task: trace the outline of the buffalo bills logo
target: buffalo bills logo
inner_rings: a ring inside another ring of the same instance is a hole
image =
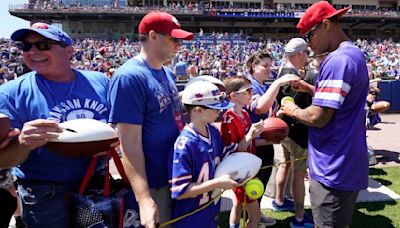
[[[124,216],[123,223],[123,228],[136,228],[140,227],[140,220],[138,212],[132,209],[128,209],[125,214]]]
[[[220,91],[218,90],[212,90],[211,93],[215,100],[219,100]]]
[[[200,101],[203,100],[204,95],[200,93],[199,93],[195,94],[195,96],[196,100]]]
[[[250,171],[247,171],[246,175],[242,178],[238,178],[234,180],[237,181],[235,182],[242,183],[247,180],[250,176]]]
[[[161,89],[156,90],[154,94],[157,99],[160,108],[159,113],[162,113],[168,106],[171,102],[171,98],[168,95],[166,91],[160,88]]]
[[[49,27],[47,24],[39,22],[35,23],[31,26],[31,27],[35,29],[48,29]]]

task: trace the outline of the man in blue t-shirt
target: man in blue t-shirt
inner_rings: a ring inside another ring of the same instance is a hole
[[[73,54],[72,41],[68,35],[56,27],[42,23],[35,23],[30,28],[20,29],[14,32],[11,37],[15,41],[20,41],[22,45],[24,62],[32,71],[0,87],[0,112],[8,116],[11,122],[11,127],[21,129],[19,136],[6,147],[0,151],[0,168],[18,166],[19,195],[22,200],[23,218],[29,227],[70,227],[69,207],[64,197],[65,191],[77,191],[91,159],[90,157],[80,158],[64,157],[51,152],[43,147],[50,139],[55,138],[63,131],[58,125],[59,122],[80,118],[95,119],[108,122],[109,108],[107,100],[108,77],[99,73],[73,70],[70,66],[70,60]]]
[[[283,113],[310,127],[309,132],[309,144],[310,194],[313,214],[315,225],[319,227],[345,227],[350,225],[359,190],[367,188],[368,184],[368,159],[366,142],[365,119],[365,105],[369,82],[366,62],[363,52],[349,40],[338,23],[338,18],[348,11],[348,7],[341,10],[335,10],[327,1],[321,1],[314,4],[305,12],[297,26],[301,33],[304,34],[315,54],[329,53],[320,65],[320,71],[315,86],[315,92],[311,106],[302,109],[290,102],[285,102],[282,106]]]
[[[187,75],[187,67],[188,67],[186,62],[184,61],[183,57],[180,57],[179,62],[176,63],[174,69],[175,77],[176,75],[177,80],[186,80],[188,79]]]
[[[169,152],[173,149],[173,145],[180,131],[184,126],[180,101],[178,91],[176,87],[172,71],[162,65],[171,60],[180,48],[182,39],[191,40],[194,34],[182,30],[176,18],[165,12],[151,12],[142,19],[139,25],[140,40],[142,44],[140,54],[129,60],[116,71],[110,84],[109,95],[111,107],[110,122],[116,123],[120,136],[123,159],[123,164],[139,205],[141,224],[147,227],[155,227],[158,222],[170,221],[172,204],[169,190],[167,161]]]

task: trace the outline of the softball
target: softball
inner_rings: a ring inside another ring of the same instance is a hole
[[[246,195],[247,195],[249,199],[254,200],[258,199],[259,198],[263,195],[264,191],[264,186],[262,182],[258,179],[252,179],[246,183],[245,188]]]
[[[289,96],[286,96],[281,99],[281,104],[283,104],[285,102],[290,102],[294,103],[294,99],[293,98]]]

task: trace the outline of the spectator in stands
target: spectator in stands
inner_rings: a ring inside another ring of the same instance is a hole
[[[188,68],[189,75],[189,79],[191,79],[197,76],[198,72],[198,67],[196,63],[196,61],[197,60],[193,59],[192,58],[191,63]]]
[[[198,44],[189,46],[183,43],[182,52],[180,51],[176,60],[172,62],[172,69],[182,53],[182,55],[189,66],[192,59],[196,59],[196,63],[199,68],[198,71],[207,72],[206,68],[215,61],[213,60],[226,58],[227,62],[226,75],[234,75],[241,70],[244,61],[252,53],[258,50],[266,50],[272,53],[273,61],[270,73],[275,74],[282,64],[284,42],[277,40],[269,40],[257,42],[246,41],[242,44],[226,43],[207,45],[201,41]],[[109,62],[112,68],[117,68],[140,51],[140,46],[138,42],[127,40],[111,41],[86,38],[82,40],[78,40],[74,43],[75,56],[71,62],[79,69],[84,69],[85,62],[89,62],[90,65],[97,61],[93,58],[99,53],[98,51],[103,50],[104,56],[104,62]],[[400,53],[400,44],[390,39],[369,40],[363,39],[358,39],[355,43],[364,51],[372,71],[376,77],[394,77],[399,76],[399,66],[395,64],[389,67],[390,55],[398,56]],[[0,54],[3,67],[7,67],[9,73],[13,72],[12,78],[17,77],[26,72],[31,71],[26,67],[21,65],[22,59],[21,51],[19,50],[14,54],[10,53],[16,51],[11,48],[17,46],[8,40],[0,39]],[[205,40],[209,38],[211,34],[206,34],[199,40]],[[239,35],[237,34],[229,34],[230,39]],[[222,69],[218,69],[217,75],[223,74]],[[386,55],[387,61],[383,60]],[[22,69],[24,73],[20,73]]]
[[[167,159],[169,151],[173,149],[173,145],[180,131],[184,127],[184,123],[178,91],[176,87],[172,71],[168,68],[163,66],[164,63],[171,61],[181,46],[182,39],[191,40],[194,34],[182,30],[176,18],[167,13],[155,11],[144,16],[139,25],[140,40],[142,45],[140,54],[129,60],[116,71],[112,79],[109,94],[110,102],[112,107],[110,117],[111,123],[116,123],[121,139],[123,162],[125,169],[139,205],[141,224],[147,227],[155,227],[157,223],[171,220],[172,201],[168,181]]]
[[[175,64],[174,69],[174,73],[176,77],[177,80],[187,80],[188,78],[188,66],[186,60],[185,62],[183,57],[180,57],[179,61]]]
[[[10,71],[8,67],[1,67],[0,70],[0,78],[1,84],[2,84],[9,81],[10,77],[12,79],[14,79],[15,75],[11,72]]]
[[[76,71],[70,67],[70,60],[73,54],[72,39],[65,33],[56,27],[41,23],[34,23],[31,28],[21,29],[14,32],[11,37],[15,41],[22,41],[23,60],[32,71],[19,78],[0,87],[0,112],[10,117],[12,127],[21,129],[18,139],[11,141],[9,145],[0,151],[0,168],[17,166],[20,170],[18,177],[19,188],[18,186],[19,195],[22,200],[23,218],[28,227],[70,227],[69,207],[64,197],[66,191],[77,191],[88,166],[92,158],[69,158],[58,155],[42,147],[50,139],[57,138],[59,133],[63,131],[57,123],[77,118],[92,118],[106,122],[108,118],[108,108],[107,97],[108,79],[104,75],[92,72]],[[91,103],[90,108],[83,107],[88,101]],[[65,108],[66,104],[76,104],[68,105],[68,109]],[[107,108],[97,109],[101,106]]]
[[[104,59],[102,55],[101,54],[97,54],[94,59],[94,62],[93,62],[91,67],[93,71],[106,72],[106,71],[103,59]]]
[[[309,132],[309,142],[308,146],[310,175],[310,198],[315,225],[319,227],[347,227],[351,224],[353,212],[359,190],[366,189],[368,185],[368,157],[366,141],[365,120],[365,106],[369,83],[368,74],[364,53],[348,39],[340,25],[338,19],[349,10],[349,7],[337,11],[327,1],[320,1],[309,7],[301,18],[297,26],[301,33],[305,34],[310,46],[316,54],[330,52],[321,64],[312,105],[303,110],[293,103],[287,102],[282,104],[283,113],[310,127]]]

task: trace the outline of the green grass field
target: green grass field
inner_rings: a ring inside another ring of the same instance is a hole
[[[357,208],[353,216],[353,222],[350,227],[375,228],[400,227],[400,205],[399,201],[388,201],[384,202],[358,203]],[[387,167],[385,168],[370,168],[370,177],[391,189],[391,190],[400,195],[400,167]],[[275,227],[288,227],[293,215],[291,212],[281,212],[277,213],[267,209],[262,211],[270,217],[277,219],[277,223]],[[220,217],[220,228],[228,228],[229,226],[228,220],[229,216],[229,212],[223,212]],[[307,209],[308,214],[312,212]]]

